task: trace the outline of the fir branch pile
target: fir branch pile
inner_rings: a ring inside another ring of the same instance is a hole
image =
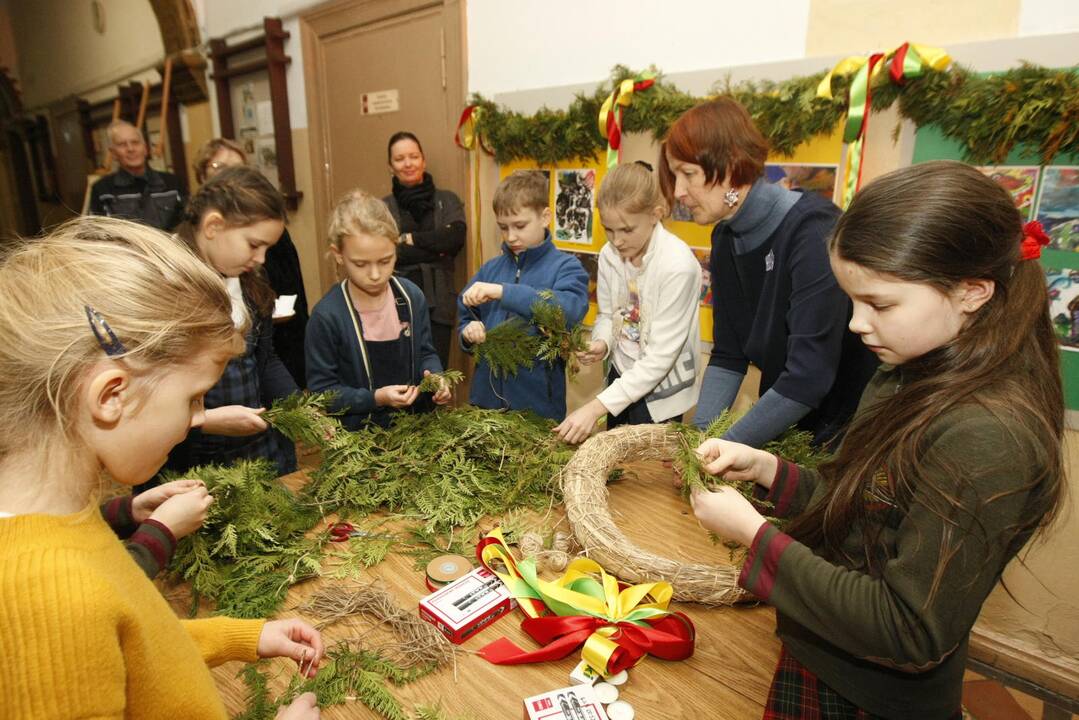
[[[192,613],[196,612],[200,597],[213,599],[218,613],[238,618],[260,618],[272,615],[283,601],[289,586],[303,579],[320,574],[321,542],[320,538],[306,538],[304,534],[322,518],[318,508],[304,505],[278,480],[276,467],[267,460],[239,461],[231,467],[205,466],[187,475],[201,478],[214,499],[201,530],[181,540],[169,567],[169,575],[173,581],[185,580],[191,583]]]
[[[1042,164],[1049,164],[1056,155],[1079,153],[1079,75],[1075,67],[1059,70],[1027,65],[986,76],[954,64],[944,71],[930,70],[897,86],[884,72],[873,86],[872,112],[884,111],[898,101],[900,115],[918,126],[936,125],[946,137],[961,144],[969,161],[984,164],[1001,164],[1016,145],[1038,150]],[[606,142],[599,134],[596,121],[602,103],[615,85],[638,74],[623,66],[616,66],[609,81],[600,85],[591,95],[579,94],[565,110],[541,109],[530,117],[501,107],[477,94],[470,101],[483,109],[476,122],[476,131],[501,165],[526,158],[547,166],[574,159],[592,159],[605,150]],[[777,82],[718,83],[710,95],[729,94],[745,106],[777,155],[791,156],[797,147],[817,136],[830,134],[846,114],[850,77],[833,77],[831,98],[817,98],[817,87],[828,71]],[[624,132],[649,133],[659,141],[679,116],[708,97],[693,97],[658,76],[652,88],[636,94],[625,115]]]
[[[532,413],[510,412],[467,407],[424,414],[398,414],[389,428],[370,426],[359,432],[347,432],[336,419],[322,414],[329,400],[327,395],[297,396],[280,405],[269,420],[290,439],[311,442],[322,450],[323,462],[303,491],[305,500],[320,507],[321,514],[332,512],[361,516],[383,508],[420,521],[427,531],[444,534],[461,527],[470,528],[484,515],[499,514],[516,507],[545,507],[557,500],[559,474],[574,450],[550,434],[552,423]]]

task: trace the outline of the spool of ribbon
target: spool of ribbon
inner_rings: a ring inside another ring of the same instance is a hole
[[[590,559],[578,558],[570,563],[564,575],[554,581],[542,581],[536,575],[534,562],[530,559],[515,561],[500,531],[497,527],[481,541],[477,548],[478,559],[505,583],[526,615],[521,627],[543,647],[533,651],[523,650],[505,637],[480,649],[481,656],[495,664],[519,664],[562,659],[583,645],[582,659],[606,677],[631,667],[649,654],[666,660],[680,660],[692,656],[696,629],[685,614],[667,610],[673,590],[668,582],[658,582],[629,586],[621,584]]]
[[[618,164],[621,158],[621,144],[623,117],[624,109],[631,104],[634,93],[645,90],[653,85],[655,81],[655,72],[645,71],[630,79],[624,80],[615,87],[604,102],[598,116],[598,124],[600,135],[608,140],[607,151],[607,167],[611,168]]]
[[[868,56],[851,56],[840,61],[818,84],[817,97],[832,99],[832,82],[834,77],[854,75],[849,88],[847,120],[844,129],[844,142],[848,144],[848,162],[845,177],[842,205],[845,209],[861,185],[864,144],[871,107],[873,85],[880,83],[883,70],[887,67],[890,80],[897,84],[904,84],[908,79],[920,76],[929,68],[942,71],[950,64],[951,58],[943,49],[918,44],[906,43],[885,53],[875,53]]]

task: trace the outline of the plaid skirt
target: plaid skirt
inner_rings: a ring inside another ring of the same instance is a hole
[[[769,692],[762,720],[877,720],[880,716],[874,715],[858,707],[821,681],[782,646],[779,659]],[[951,720],[961,720],[963,712],[957,712]]]

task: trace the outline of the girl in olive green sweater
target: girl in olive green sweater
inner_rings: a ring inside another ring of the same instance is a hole
[[[732,487],[694,494],[694,509],[703,526],[750,547],[738,583],[775,607],[783,647],[764,718],[958,718],[969,631],[1007,563],[1032,536],[1054,518],[1063,494],[1061,446],[1064,412],[1056,346],[1044,277],[1037,259],[1047,238],[1035,222],[1024,227],[1008,193],[973,168],[956,162],[933,162],[902,169],[877,179],[858,194],[829,241],[831,262],[840,285],[853,301],[851,328],[884,363],[863,394],[860,406],[836,455],[814,472],[742,445],[711,439],[698,448],[709,472],[735,481],[753,481],[770,516],[793,519],[781,531]]]

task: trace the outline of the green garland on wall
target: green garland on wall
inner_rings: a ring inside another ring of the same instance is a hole
[[[878,112],[891,107],[898,99],[900,115],[918,126],[937,125],[945,136],[961,143],[970,162],[985,164],[1001,163],[1016,144],[1037,148],[1045,165],[1057,154],[1079,152],[1079,66],[1058,70],[1026,65],[986,77],[955,64],[945,71],[929,70],[899,86],[884,74],[879,85],[874,84],[872,110]],[[610,79],[590,95],[579,94],[566,110],[542,109],[530,117],[501,107],[477,94],[470,101],[482,109],[475,128],[500,164],[529,158],[544,166],[579,158],[592,158],[606,149],[606,142],[598,132],[597,119],[602,103],[616,84],[637,74],[622,65],[614,68]],[[729,94],[745,105],[777,154],[788,156],[801,144],[832,131],[846,114],[849,77],[833,78],[833,99],[817,97],[817,86],[827,72],[778,82],[719,83],[712,94]],[[635,94],[623,120],[625,132],[651,133],[658,141],[680,114],[708,98],[690,96],[659,77],[652,88]]]

